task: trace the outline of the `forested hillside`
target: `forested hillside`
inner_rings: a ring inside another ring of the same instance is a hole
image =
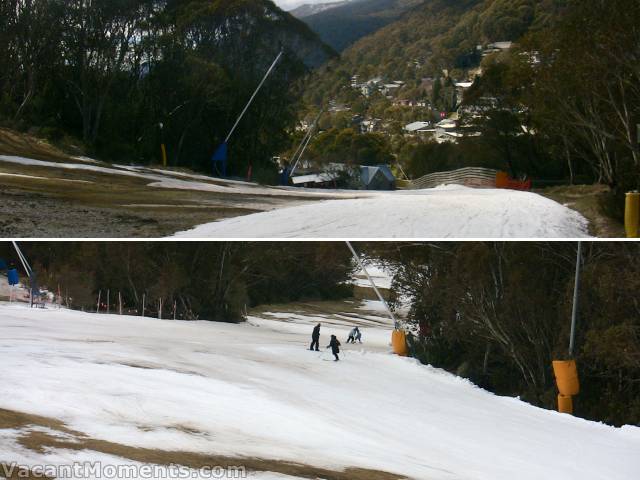
[[[407,11],[417,5],[422,4],[426,0],[353,0],[343,5],[339,5],[304,17],[304,21],[312,30],[318,34],[323,41],[338,51],[342,51],[359,39],[368,35],[393,22],[399,18]]]
[[[285,302],[303,299],[329,299],[350,296],[351,288],[345,285],[353,268],[349,251],[345,246],[323,243],[300,243],[295,245],[284,243],[200,242],[189,243],[109,242],[102,243],[76,242],[68,243],[42,243],[20,244],[36,273],[39,284],[62,296],[62,303],[71,308],[95,311],[98,294],[102,292],[101,303],[107,304],[107,289],[110,293],[111,310],[115,312],[120,292],[125,312],[140,313],[144,303],[146,313],[151,316],[158,315],[158,303],[162,298],[166,318],[172,318],[174,303],[176,307],[176,318],[189,320],[198,319],[229,322],[242,321],[247,308],[259,304]],[[0,244],[0,258],[19,266],[18,258],[8,241]]]
[[[383,261],[395,274],[392,287],[397,303],[411,297],[410,319],[415,335],[412,340],[412,354],[422,361],[457,373],[498,394],[521,397],[531,403],[553,409],[556,405],[557,392],[551,367],[551,359],[567,359],[575,277],[576,243],[477,243],[443,243],[428,247],[421,245],[370,245],[369,254]],[[576,398],[576,415],[617,425],[640,423],[640,309],[636,299],[640,283],[640,244],[583,243],[582,261],[583,266],[579,299],[575,355],[581,379],[581,393]]]
[[[271,157],[287,139],[287,130],[295,121],[292,82],[306,73],[309,67],[323,63],[333,53],[303,23],[278,8],[269,0],[126,0],[110,1],[11,0],[0,3],[0,90],[0,118],[5,126],[33,130],[60,142],[68,135],[81,140],[89,152],[108,160],[154,162],[159,160],[161,139],[167,144],[170,164],[210,171],[209,158],[230,127],[280,49],[284,49],[284,56],[231,141],[234,156],[230,164],[231,173],[244,174],[251,160],[255,170],[266,169]]]
[[[406,13],[398,20],[355,43],[343,52],[340,59],[332,62],[318,72],[307,92],[310,99],[317,103],[337,95],[340,90],[347,86],[352,75],[359,75],[363,80],[375,76],[418,83],[423,77],[441,74],[442,70],[464,69],[479,65],[482,58],[478,46],[493,42],[517,40],[527,33],[551,24],[565,5],[567,0],[427,0]]]

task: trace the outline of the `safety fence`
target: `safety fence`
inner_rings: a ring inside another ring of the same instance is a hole
[[[433,188],[445,184],[456,184],[470,187],[491,188],[496,188],[496,177],[499,171],[491,169],[479,167],[466,167],[457,170],[442,172],[431,173],[417,179],[397,182],[397,187],[401,189],[418,189]]]
[[[507,173],[492,169],[479,167],[467,167],[451,171],[431,173],[417,179],[411,180],[396,180],[396,188],[401,189],[422,189],[433,188],[445,184],[453,184],[476,188],[500,188],[529,191],[532,187],[531,179],[523,181],[511,179]]]

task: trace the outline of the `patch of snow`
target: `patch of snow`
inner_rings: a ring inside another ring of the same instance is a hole
[[[65,179],[59,178],[45,177],[35,176],[20,174],[16,174],[0,172],[0,176],[13,177],[32,179],[43,180],[63,181],[66,182],[88,183],[92,183],[94,182],[83,180]]]
[[[88,157],[84,156],[74,156],[73,159],[82,162],[96,164],[103,164],[104,162]]]
[[[353,284],[359,286],[367,288],[372,288],[369,280],[366,274],[368,273],[377,288],[390,289],[393,277],[382,266],[370,263],[365,265],[366,273],[363,270],[356,271],[353,278]]]

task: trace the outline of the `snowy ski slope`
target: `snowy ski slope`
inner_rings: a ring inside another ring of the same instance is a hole
[[[31,310],[22,305],[0,303],[0,362],[3,378],[0,408],[52,417],[89,436],[131,446],[288,460],[330,468],[359,467],[375,469],[421,480],[498,480],[527,479],[636,480],[640,471],[640,427],[616,428],[533,407],[516,399],[495,396],[456,376],[388,353],[390,327],[381,312],[363,312],[363,345],[345,346],[342,362],[322,361],[330,355],[306,350],[311,325],[324,320],[321,345],[327,345],[330,332],[344,341],[353,319],[273,312],[239,325],[204,322],[162,321],[148,318],[93,314],[63,310]],[[104,458],[104,453],[52,449],[40,454],[19,445],[20,429],[0,429],[0,462],[17,460],[26,465]],[[254,478],[288,478],[260,474]],[[121,458],[109,458],[109,462],[130,462]]]
[[[556,202],[535,193],[496,189],[476,189],[455,185],[449,185],[431,189],[389,192],[378,192],[374,197],[331,200],[284,208],[212,222],[175,235],[179,237],[205,238],[209,237],[244,238],[359,238],[363,239],[376,238],[575,238],[588,236],[588,222],[582,215]]]

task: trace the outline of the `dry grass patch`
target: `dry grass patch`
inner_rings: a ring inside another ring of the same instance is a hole
[[[579,212],[589,221],[589,233],[594,236],[600,238],[621,238],[625,237],[624,226],[618,221],[608,215],[604,210],[602,206],[602,200],[606,197],[610,190],[608,186],[604,185],[575,185],[573,186],[564,186],[550,187],[538,190],[536,192],[568,207]]]
[[[53,480],[52,478],[41,474],[38,474],[24,467],[13,465],[7,464],[9,463],[0,462],[0,477],[5,478],[9,480],[32,480],[36,479],[45,480]]]
[[[250,457],[233,457],[221,455],[141,448],[91,438],[82,433],[70,429],[61,422],[55,419],[8,410],[0,409],[0,428],[23,429],[32,426],[39,426],[67,434],[67,438],[58,437],[42,431],[26,431],[17,439],[23,447],[41,454],[51,448],[77,451],[88,450],[115,456],[146,464],[167,465],[181,465],[195,469],[207,467],[220,467],[226,469],[239,468],[243,467],[246,471],[271,472],[311,479],[340,480],[401,480],[407,477],[387,472],[361,468],[347,468],[341,471],[318,467],[306,464],[279,460]],[[183,432],[193,432],[191,428],[175,426]],[[73,439],[67,439],[70,434]]]
[[[28,134],[5,128],[0,128],[0,153],[7,155],[23,156],[37,159],[66,162],[72,160],[71,156],[54,146],[44,139],[40,139]]]

